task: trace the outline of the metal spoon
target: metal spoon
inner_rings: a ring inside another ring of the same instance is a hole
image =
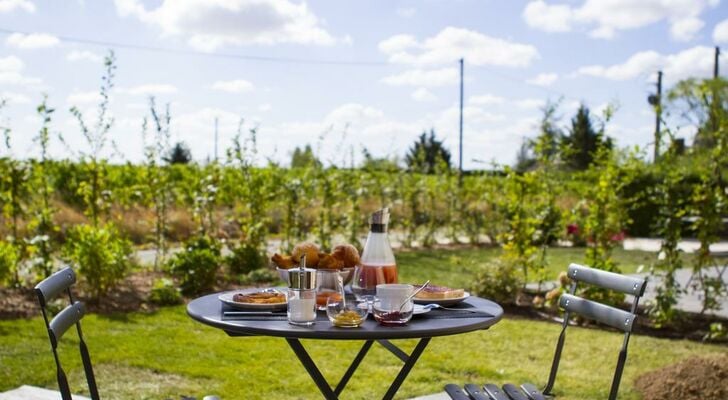
[[[430,281],[431,280],[427,280],[423,285],[416,290],[404,300],[404,302],[399,306],[398,310],[401,312],[405,304],[406,304],[415,296],[421,291],[429,285]]]

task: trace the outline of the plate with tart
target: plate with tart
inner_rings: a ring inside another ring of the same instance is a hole
[[[283,292],[276,289],[260,289],[258,290],[241,290],[226,292],[219,295],[218,299],[222,302],[234,308],[244,310],[273,311],[287,310],[287,303],[286,296]]]
[[[437,304],[446,307],[454,305],[459,303],[470,297],[470,294],[463,289],[446,287],[446,286],[430,285],[418,293],[414,298],[414,302],[417,304]]]

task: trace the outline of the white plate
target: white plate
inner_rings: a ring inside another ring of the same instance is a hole
[[[274,311],[285,310],[287,309],[287,302],[270,304],[241,303],[233,301],[233,296],[237,293],[254,293],[260,291],[260,289],[256,289],[254,290],[239,290],[222,293],[217,297],[220,301],[234,308],[244,310]]]
[[[426,313],[430,311],[431,310],[430,308],[426,308],[422,305],[418,304],[415,304],[414,307],[413,311],[413,315],[418,315]]]
[[[430,304],[437,304],[446,307],[458,304],[471,296],[468,292],[464,292],[463,296],[458,298],[444,299],[421,299],[415,298],[414,301],[417,304],[423,304],[421,305]]]

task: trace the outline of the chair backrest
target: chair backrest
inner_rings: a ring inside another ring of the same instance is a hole
[[[35,292],[38,298],[42,314],[44,319],[56,365],[59,388],[63,400],[72,400],[71,394],[67,378],[59,359],[57,350],[58,344],[63,335],[75,324],[79,339],[79,346],[87,382],[92,400],[98,400],[99,397],[89,353],[83,337],[80,322],[85,313],[85,309],[83,303],[74,300],[70,288],[76,281],[76,275],[69,266],[49,276],[35,287]],[[50,301],[64,292],[67,294],[70,304],[49,321],[48,317],[47,306]]]
[[[563,294],[559,300],[559,304],[565,311],[562,329],[559,336],[548,382],[543,391],[544,394],[551,394],[555,380],[565,339],[565,335],[571,313],[575,313],[622,331],[624,335],[623,343],[619,354],[610,392],[609,399],[614,400],[616,399],[626,359],[630,335],[633,329],[639,300],[644,293],[647,283],[646,279],[626,276],[611,272],[591,268],[576,264],[571,264],[568,269],[568,276],[572,281],[569,294]],[[634,296],[630,312],[610,306],[575,296],[578,283],[584,283]]]

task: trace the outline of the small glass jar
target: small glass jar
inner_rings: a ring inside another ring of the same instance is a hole
[[[288,270],[288,300],[287,318],[289,323],[293,325],[304,326],[309,326],[315,324],[317,307],[316,300],[316,270],[304,267],[292,268]]]

